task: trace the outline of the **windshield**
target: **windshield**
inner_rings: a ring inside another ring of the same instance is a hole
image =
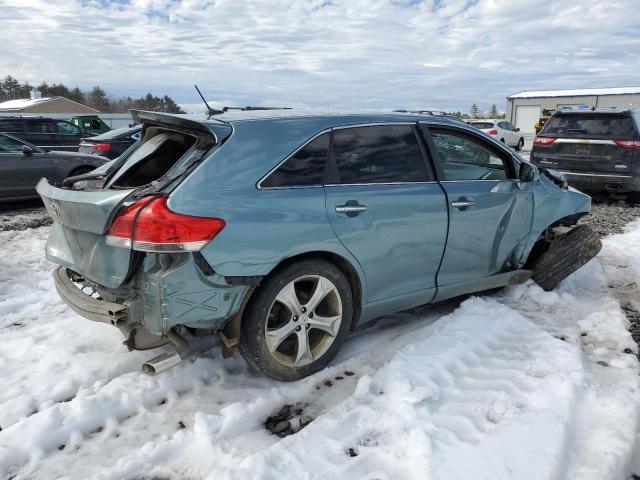
[[[547,135],[569,137],[603,137],[619,139],[633,139],[634,135],[634,125],[632,119],[629,115],[619,114],[609,114],[595,113],[591,114],[579,113],[574,114],[562,114],[552,116],[546,123],[540,134]]]
[[[470,122],[470,125],[476,128],[481,129],[489,129],[494,128],[494,124],[491,122]]]

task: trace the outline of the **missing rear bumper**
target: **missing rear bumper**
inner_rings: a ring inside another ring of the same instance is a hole
[[[67,269],[63,267],[59,267],[54,272],[54,281],[56,289],[63,300],[70,308],[80,315],[88,319],[93,321],[115,325],[128,319],[128,307],[122,304],[116,303],[93,297],[82,290],[70,279]]]

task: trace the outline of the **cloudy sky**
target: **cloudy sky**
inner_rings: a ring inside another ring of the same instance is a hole
[[[61,82],[86,88],[99,84],[113,95],[169,94],[182,104],[195,104],[199,100],[192,86],[196,82],[211,100],[238,105],[284,105],[339,108],[398,107],[426,107],[468,111],[474,101],[486,110],[493,103],[503,110],[506,96],[523,90],[640,85],[640,13],[638,0],[586,0],[582,1],[516,0],[174,0],[0,0],[0,76],[8,73],[28,82]]]

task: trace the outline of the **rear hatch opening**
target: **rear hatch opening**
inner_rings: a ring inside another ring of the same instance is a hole
[[[148,185],[166,175],[196,144],[198,140],[196,135],[165,129],[161,127],[151,126],[146,128],[140,144],[112,175],[106,186],[108,188],[134,188]]]
[[[136,270],[135,251],[174,251],[185,252],[196,251],[225,226],[223,221],[191,217],[186,219],[167,208],[166,201],[171,190],[232,133],[231,125],[221,122],[211,125],[180,117],[152,112],[132,112],[135,121],[143,122],[142,140],[118,158],[97,179],[95,174],[89,174],[95,181],[73,181],[60,186],[51,184],[43,178],[37,186],[37,190],[54,222],[46,247],[46,254],[48,259],[107,289],[118,289],[128,281]],[[108,242],[108,236],[113,236],[114,222],[136,206],[136,219],[152,221],[155,228],[146,227],[137,231],[129,230],[121,242]],[[180,228],[185,222],[192,226],[195,221],[202,228]],[[164,228],[157,228],[160,222]]]

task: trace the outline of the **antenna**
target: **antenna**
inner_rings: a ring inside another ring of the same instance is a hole
[[[194,86],[205,105],[207,109],[209,116],[225,113],[224,112],[223,110],[217,110],[210,107],[202,94],[198,87],[194,83]]]

